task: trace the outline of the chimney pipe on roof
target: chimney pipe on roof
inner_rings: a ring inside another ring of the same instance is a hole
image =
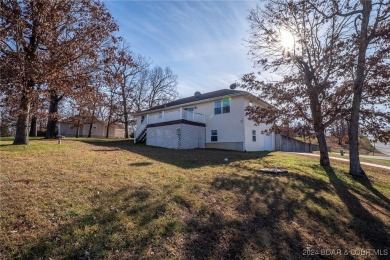
[[[234,83],[230,85],[230,89],[233,90],[237,88],[238,84],[236,83]]]
[[[194,96],[195,96],[198,101],[199,99],[201,95],[202,94],[198,91],[197,90],[194,94]]]

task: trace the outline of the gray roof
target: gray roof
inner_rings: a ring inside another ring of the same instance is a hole
[[[167,103],[163,105],[156,106],[146,110],[139,112],[140,113],[170,107],[198,101],[214,98],[232,95],[241,93],[242,94],[248,94],[248,92],[239,90],[223,89],[215,91],[201,94],[198,96],[193,96],[180,99]]]

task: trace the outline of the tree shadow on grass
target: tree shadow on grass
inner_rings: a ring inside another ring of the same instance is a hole
[[[263,158],[269,155],[269,152],[250,152],[246,153],[237,151],[221,150],[197,149],[181,150],[147,146],[143,144],[135,144],[130,140],[115,140],[111,141],[103,140],[79,140],[81,141],[95,146],[102,147],[98,150],[111,150],[113,149],[118,150],[120,149],[141,155],[153,160],[169,164],[186,169],[197,168],[205,166],[218,166],[228,163],[224,160],[227,158],[229,163],[242,160]]]
[[[130,163],[129,166],[130,166],[142,167],[151,165],[154,163],[146,162],[139,162],[135,163]]]
[[[10,146],[10,147],[15,145],[11,144],[13,143],[9,144],[0,144],[0,147],[6,147]]]
[[[68,210],[64,216],[71,216],[71,222],[61,225],[47,236],[26,247],[24,253],[14,256],[23,259],[55,258],[80,259],[88,251],[92,259],[114,258],[125,259],[151,258],[156,259],[176,258],[189,259],[260,259],[264,258],[303,259],[306,248],[321,249],[352,249],[365,248],[369,245],[374,249],[388,249],[388,227],[379,219],[363,207],[361,200],[356,197],[345,183],[330,168],[324,170],[329,177],[329,181],[317,177],[299,173],[273,174],[261,174],[254,171],[243,174],[232,173],[216,175],[209,186],[202,189],[193,189],[196,184],[183,191],[178,192],[175,182],[164,187],[157,187],[157,191],[148,186],[139,186],[119,189],[114,192],[96,193],[90,198],[93,208],[82,213]],[[308,255],[310,259],[323,258],[319,255]],[[379,207],[377,198],[371,202]],[[197,197],[196,204],[190,198]],[[340,198],[341,202],[335,199]]]
[[[385,203],[388,210],[390,210],[390,199],[384,195],[373,186],[371,181],[368,179],[362,179],[357,181],[361,182],[360,183],[370,191],[379,199],[384,203]]]
[[[304,250],[310,245],[305,241],[303,229],[307,232],[310,228],[301,226],[305,223],[299,214],[300,209],[311,211],[305,206],[305,201],[311,200],[325,207],[333,207],[330,203],[315,195],[319,192],[328,189],[327,184],[323,181],[301,175],[288,173],[276,175],[260,174],[245,176],[234,174],[216,177],[212,184],[212,189],[219,192],[226,191],[234,192],[240,198],[234,209],[237,215],[232,217],[228,215],[223,211],[218,212],[208,209],[201,211],[193,218],[188,221],[187,226],[186,258],[193,259],[222,259],[263,258],[298,259],[304,257]],[[332,222],[331,218],[311,212],[311,216],[317,223]],[[301,198],[294,197],[289,194],[292,190],[308,189],[310,186],[310,191]],[[329,227],[334,233],[343,233],[336,225]],[[280,181],[279,177],[288,179]]]
[[[212,189],[218,192],[233,192],[238,199],[234,209],[223,208],[218,210],[211,207],[200,210],[195,216],[186,222],[186,259],[225,259],[258,258],[302,259],[309,248],[316,250],[338,249],[347,251],[370,247],[370,249],[389,249],[389,227],[362,206],[361,201],[354,196],[331,169],[324,169],[330,178],[330,183],[321,179],[297,173],[273,174],[264,174],[255,172],[251,175],[230,174],[217,176],[212,183]],[[326,255],[305,255],[310,258],[322,258]],[[375,199],[375,206],[383,208],[383,204]],[[340,203],[345,204],[347,209],[343,210]],[[337,196],[341,199],[339,203]]]
[[[357,192],[366,199],[370,204],[383,207],[389,211],[388,202],[390,201],[385,196],[374,188],[369,180],[358,181],[361,183],[370,191],[377,196],[377,198],[369,196],[369,194],[364,194],[350,187],[342,180],[338,177],[332,167],[323,167],[323,168],[328,176],[330,182],[334,188],[338,196],[347,208],[352,217],[349,226],[362,240],[368,241],[372,248],[370,249],[383,250],[385,249],[390,250],[390,227],[384,223],[376,216],[371,213],[363,206],[362,201],[355,196],[352,192]]]
[[[160,201],[148,191],[146,187],[140,187],[136,189],[121,189],[112,194],[108,193],[102,193],[90,199],[95,201],[97,205],[91,210],[79,217],[73,217],[73,222],[62,225],[56,230],[50,233],[50,236],[42,238],[32,245],[20,255],[14,257],[22,259],[88,259],[85,254],[86,250],[91,259],[103,259],[107,258],[126,259],[136,259],[141,258],[148,254],[148,250],[158,243],[159,239],[170,237],[174,235],[178,226],[175,219],[171,219],[167,218],[167,205],[166,201]],[[68,215],[77,214],[77,212],[67,212]],[[162,250],[161,255],[163,259],[166,252]]]

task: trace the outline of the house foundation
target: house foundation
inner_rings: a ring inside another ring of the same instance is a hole
[[[206,139],[205,128],[205,124],[184,120],[174,120],[176,121],[165,122],[161,123],[151,124],[147,126],[146,135],[146,144],[151,146],[155,146],[174,149],[184,149],[205,148]]]

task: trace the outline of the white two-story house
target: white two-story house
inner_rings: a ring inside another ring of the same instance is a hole
[[[225,149],[243,151],[267,151],[275,150],[275,134],[268,135],[262,132],[272,126],[263,124],[257,125],[245,115],[245,109],[249,106],[258,106],[267,107],[267,104],[248,92],[237,90],[225,89],[215,91],[202,94],[198,91],[193,96],[181,99],[134,114],[136,117],[136,129],[134,139],[135,142],[144,142],[148,145],[168,148],[181,149],[206,148]]]

